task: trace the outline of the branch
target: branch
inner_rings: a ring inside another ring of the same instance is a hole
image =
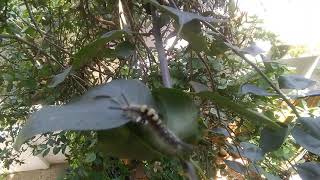
[[[156,12],[153,11],[152,13],[153,23],[153,32],[155,39],[155,44],[158,54],[158,58],[160,62],[160,67],[162,78],[163,83],[165,87],[170,88],[172,87],[171,82],[171,80],[168,66],[168,62],[163,44],[162,39],[161,32],[161,28],[159,22],[160,22],[159,17],[156,13]]]
[[[257,66],[246,57],[245,56],[245,55],[232,45],[232,43],[223,35],[218,31],[209,23],[205,21],[202,21],[204,24],[218,35],[224,40],[226,45],[237,55],[240,57],[247,63],[265,79],[270,86],[274,89],[292,110],[299,119],[300,117],[300,116],[297,110],[294,105],[293,105],[282,91],[277,87],[272,82],[267,76],[267,75],[260,70]]]
[[[58,62],[56,58],[50,55],[42,49],[36,45],[18,36],[5,34],[0,34],[0,40],[1,38],[6,39],[13,39],[17,41],[25,44],[29,46],[37,51],[38,51],[42,54],[50,58],[55,62],[61,66],[62,67],[64,67],[63,64],[62,65],[59,61]]]
[[[34,18],[33,14],[29,5],[27,1],[28,0],[24,0],[24,3],[26,7],[29,14],[29,16],[31,20],[34,25],[36,30],[40,33],[41,36],[43,36],[42,32],[39,27]]]

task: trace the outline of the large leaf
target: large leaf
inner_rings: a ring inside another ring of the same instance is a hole
[[[300,164],[296,165],[297,170],[302,180],[312,180],[319,179],[320,177],[320,163],[312,162],[307,162]]]
[[[249,93],[260,96],[272,96],[277,94],[270,93],[263,89],[256,86],[252,84],[245,84],[241,86],[240,90],[241,94],[247,94]]]
[[[202,92],[195,94],[197,95],[204,98],[210,99],[210,100],[218,105],[223,108],[228,109],[234,112],[235,112],[253,122],[258,123],[263,123],[269,127],[275,129],[279,129],[281,126],[266,116],[262,114],[247,108],[245,108],[245,106],[238,103],[233,102],[227,98],[222,96],[217,93],[213,92]]]
[[[153,91],[153,94],[159,108],[162,113],[163,118],[166,122],[169,129],[170,129],[180,137],[184,139],[195,139],[199,135],[197,119],[198,115],[198,108],[194,104],[192,98],[182,91],[174,89],[161,88]]]
[[[276,129],[271,129],[267,127],[263,128],[261,132],[260,141],[260,146],[264,154],[265,153],[270,152],[276,150],[281,147],[281,146],[284,142],[288,134],[288,127],[284,127],[286,126]]]
[[[15,143],[15,148],[19,149],[20,145],[30,138],[38,134],[62,130],[104,130],[118,127],[128,122],[128,118],[124,116],[122,112],[118,110],[108,109],[112,106],[120,106],[109,98],[97,98],[100,97],[105,97],[110,96],[120,99],[117,101],[124,103],[124,99],[121,99],[122,93],[131,102],[137,104],[142,104],[153,105],[152,97],[148,88],[140,82],[135,80],[115,80],[111,82],[94,88],[90,90],[84,95],[78,99],[66,105],[60,106],[53,106],[45,107],[32,115],[26,123],[26,124],[20,131]]]
[[[110,155],[125,158],[145,160],[149,160],[157,158],[165,154],[168,155],[172,155],[173,150],[172,149],[154,130],[147,127],[140,127],[132,123],[130,123],[125,126],[115,129],[104,131],[98,133],[99,141],[99,149],[104,152]],[[183,92],[175,89],[162,89],[162,88],[154,91],[153,93],[159,108],[160,115],[166,128],[170,130],[183,140],[183,141],[190,142],[195,139],[198,134],[197,119],[197,109],[193,104],[192,99]],[[131,150],[127,150],[129,146]]]
[[[93,58],[98,57],[105,56],[107,53],[109,56],[114,52],[111,50],[106,48],[106,43],[113,40],[118,39],[120,39],[125,33],[126,35],[126,31],[122,30],[114,30],[109,32],[108,32],[103,35],[94,41],[86,45],[81,49],[74,55],[72,63],[73,69],[78,69],[89,63]]]
[[[316,81],[314,81],[310,79],[304,78],[303,76],[295,75],[285,75],[281,76],[280,76],[278,80],[280,88],[283,89],[296,89],[298,90],[307,88],[312,86],[316,84]]]
[[[69,74],[70,74],[72,67],[71,65],[70,67],[66,69],[61,73],[54,76],[50,85],[48,86],[51,87],[55,87],[64,81]]]
[[[298,144],[305,148],[312,153],[320,155],[320,130],[319,132],[320,126],[320,118],[307,118],[306,117],[298,119],[298,122],[300,122],[302,126],[300,127],[296,126],[292,131],[292,135]]]
[[[132,123],[125,125],[125,126],[109,130],[103,131],[98,131],[98,141],[99,141],[97,149],[107,155],[126,159],[147,160],[152,160],[160,157],[164,155],[163,153],[170,153],[163,148],[164,144],[160,144],[161,147],[155,145],[155,144],[160,145],[156,142],[152,142],[156,137],[152,133],[152,132],[147,130],[146,127],[142,127]]]

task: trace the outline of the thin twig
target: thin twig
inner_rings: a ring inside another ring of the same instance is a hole
[[[51,55],[50,55],[42,49],[36,45],[18,36],[5,34],[0,34],[0,38],[11,39],[13,39],[19,42],[23,43],[27,45],[44,55],[48,57],[58,64],[62,67],[64,67],[63,64],[62,65],[59,61],[58,62],[56,58]]]
[[[203,23],[213,31],[219,35],[219,37],[223,38],[223,41],[224,39],[226,45],[237,55],[241,58],[247,63],[265,79],[270,86],[276,91],[287,104],[292,110],[299,119],[301,117],[298,112],[294,105],[293,105],[282,91],[277,87],[272,82],[267,76],[267,75],[260,70],[257,66],[246,57],[245,56],[245,55],[232,45],[228,39],[218,31],[209,23],[205,21],[202,21]]]
[[[168,60],[166,56],[165,50],[163,45],[161,33],[161,28],[159,22],[159,17],[154,10],[152,14],[153,22],[153,32],[155,40],[155,44],[158,54],[158,58],[160,62],[160,67],[163,84],[165,87],[170,88],[172,87],[171,82],[171,80],[168,65]]]
[[[27,1],[28,0],[24,0],[24,3],[29,14],[29,16],[31,20],[34,25],[36,30],[40,33],[41,36],[43,36],[42,32],[39,27],[35,20],[31,9]]]

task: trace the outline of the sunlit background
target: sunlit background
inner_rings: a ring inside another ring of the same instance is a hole
[[[299,0],[239,0],[238,4],[241,10],[247,11],[249,15],[256,15],[265,21],[263,25],[266,29],[276,33],[283,42],[290,45],[295,45],[304,46],[306,49],[305,55],[319,55],[320,53],[320,9],[320,0],[307,0],[303,1]]]

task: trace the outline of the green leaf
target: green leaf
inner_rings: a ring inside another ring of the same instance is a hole
[[[302,126],[301,127],[295,126],[293,130],[292,131],[292,135],[296,142],[298,144],[305,148],[312,153],[320,155],[320,134],[319,130],[320,126],[320,118],[309,118],[303,117],[305,118],[300,118],[299,117],[298,122],[300,122]]]
[[[44,158],[47,154],[48,156],[49,151],[50,153],[50,148],[46,149],[45,151],[43,151],[42,155]]]
[[[304,180],[312,180],[319,179],[320,175],[320,163],[312,162],[307,162],[300,164],[296,165],[297,170],[300,177]]]
[[[86,94],[66,105],[60,106],[51,106],[43,108],[31,116],[19,133],[14,146],[17,150],[28,139],[38,134],[63,130],[104,130],[118,127],[123,125],[130,121],[127,117],[123,115],[122,111],[108,108],[111,107],[118,107],[119,105],[109,98],[103,98],[110,96],[119,99],[118,101],[124,103],[124,99],[120,98],[124,95],[131,102],[135,104],[152,104],[152,97],[148,88],[138,80],[115,80],[114,81],[91,89]]]
[[[181,138],[184,139],[196,140],[199,135],[199,130],[197,121],[198,115],[198,108],[194,104],[192,98],[182,91],[175,89],[160,88],[153,91],[154,96],[161,113],[162,113],[163,119],[166,123],[168,128]]]
[[[151,135],[151,132],[146,131],[145,129],[129,122],[126,126],[113,129],[106,131],[98,131],[98,142],[97,147],[99,151],[107,155],[125,159],[146,160],[153,160],[161,157],[164,155],[155,147],[151,145],[148,141],[147,137]]]
[[[105,46],[107,42],[118,39],[120,39],[125,33],[126,35],[126,31],[120,30],[114,30],[109,32],[108,32],[99,38],[92,42],[88,44],[81,49],[74,55],[72,63],[73,69],[77,70],[78,69],[91,62],[91,59],[92,61],[94,57],[99,57],[103,55],[105,56],[104,50],[110,53]]]
[[[283,75],[278,78],[279,86],[282,89],[297,89],[299,90],[307,88],[316,84],[316,81],[314,81],[310,79],[304,78],[303,76],[295,75]]]
[[[55,155],[59,153],[61,149],[60,147],[55,146],[53,149],[53,154]]]
[[[266,127],[262,129],[261,133],[260,142],[260,146],[263,152],[265,153],[270,152],[276,150],[281,147],[287,137],[289,132],[288,127],[282,127],[278,129],[271,129],[267,127]]]
[[[66,69],[61,73],[54,76],[50,85],[48,86],[52,88],[53,88],[60,84],[64,81],[71,71],[72,67],[71,65],[70,67]]]
[[[263,123],[269,127],[274,129],[278,129],[282,127],[281,126],[266,116],[262,114],[247,108],[239,103],[235,103],[230,100],[227,98],[222,96],[217,93],[213,92],[201,92],[196,94],[197,96],[208,99],[215,103],[220,107],[231,110],[231,111],[235,112],[249,120],[251,120],[253,122],[260,123],[258,124]]]
[[[115,53],[116,53],[118,57],[123,58],[125,59],[130,57],[130,56],[134,54],[135,50],[135,46],[131,43],[127,41],[125,41],[121,43],[116,46]]]
[[[92,163],[91,162],[95,161],[96,158],[96,154],[93,152],[91,152],[87,154],[84,161],[88,163]]]
[[[98,133],[99,142],[98,146],[100,151],[102,151],[109,155],[123,158],[145,160],[151,160],[158,159],[165,155],[172,155],[173,150],[171,146],[166,143],[155,131],[147,126],[142,127],[133,123],[129,123],[126,126],[106,131],[102,131]],[[194,105],[191,98],[188,95],[181,91],[173,89],[158,89],[152,92],[159,107],[159,111],[165,126],[178,136],[178,137],[187,142],[195,141],[198,135],[197,114],[198,116],[197,109]],[[181,152],[174,152],[175,154]],[[127,150],[129,146],[130,150]]]

